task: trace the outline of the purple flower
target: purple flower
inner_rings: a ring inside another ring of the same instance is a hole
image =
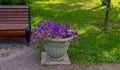
[[[32,34],[31,39],[34,43],[35,40],[40,39],[55,38],[53,39],[60,38],[61,39],[69,37],[78,38],[78,33],[75,31],[77,28],[76,29],[74,25],[70,26],[64,24],[60,24],[46,20],[45,19],[42,23],[38,24],[38,25],[34,31],[33,32],[33,36]],[[79,38],[78,40],[80,40]]]
[[[79,41],[83,39],[79,38],[78,38]]]

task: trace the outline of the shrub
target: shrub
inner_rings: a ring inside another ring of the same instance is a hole
[[[26,5],[32,2],[32,0],[0,0],[0,5]]]

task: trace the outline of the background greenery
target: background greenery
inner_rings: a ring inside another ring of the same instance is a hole
[[[33,2],[30,4],[31,8],[31,17],[32,29],[34,29],[36,25],[46,19],[60,23],[64,23],[69,25],[74,24],[77,26],[75,27],[80,27],[79,35],[82,39],[82,41],[78,42],[74,40],[70,44],[68,52],[71,62],[81,64],[91,64],[110,63],[120,63],[120,19],[120,12],[118,11],[120,6],[118,3],[119,2],[120,2],[119,0],[112,0],[112,2],[111,6],[113,7],[110,11],[110,17],[108,25],[109,27],[109,32],[105,34],[103,30],[104,22],[106,8],[105,6],[101,6],[101,0],[62,0],[39,0],[34,2]],[[44,48],[41,42],[41,46],[39,46],[39,49]],[[117,15],[116,16],[116,11],[119,14]]]

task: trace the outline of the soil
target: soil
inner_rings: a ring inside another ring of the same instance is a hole
[[[87,65],[74,64],[66,65],[41,65],[39,55],[40,54],[35,47],[36,45],[37,47],[38,43],[34,44],[30,44],[29,48],[25,43],[26,43],[26,42],[24,37],[0,37],[0,70],[120,70],[120,64],[105,64],[91,65],[87,66]]]

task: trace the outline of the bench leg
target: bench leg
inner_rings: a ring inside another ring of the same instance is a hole
[[[25,35],[27,43],[26,43],[28,47],[30,43],[30,40],[31,32],[29,27],[26,27],[26,29],[25,33],[26,31]]]

